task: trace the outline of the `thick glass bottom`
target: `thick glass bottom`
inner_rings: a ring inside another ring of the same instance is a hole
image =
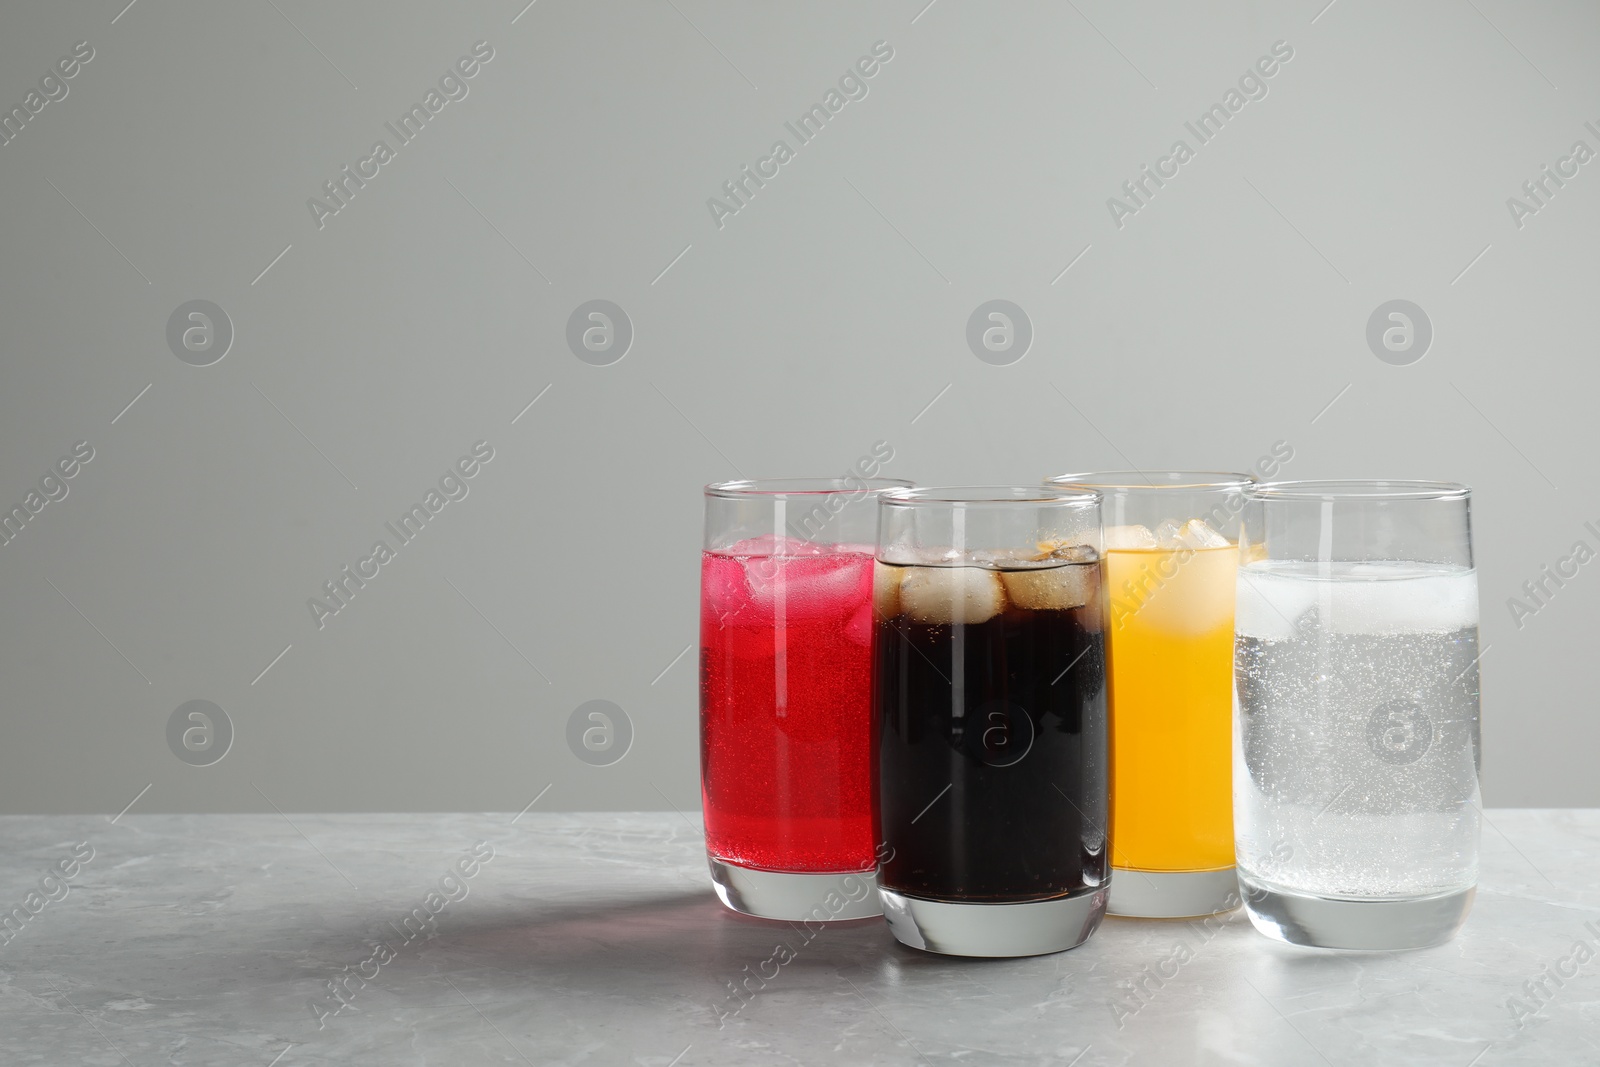
[[[954,903],[920,899],[880,887],[884,915],[895,938],[905,945],[933,953],[977,957],[1017,957],[1052,953],[1071,949],[1085,942],[1100,924],[1106,909],[1106,890],[1102,887],[1082,890],[1070,896],[1023,903]]]
[[[1241,904],[1241,896],[1235,867],[1229,867],[1216,870],[1195,872],[1153,872],[1114,867],[1109,886],[1108,915],[1147,918],[1184,918],[1205,916],[1231,911]]]
[[[1239,880],[1247,913],[1254,926],[1269,937],[1295,945],[1346,950],[1405,950],[1435,946],[1449,941],[1462,926],[1475,898],[1476,887],[1417,898],[1364,899],[1334,898],[1297,893],[1253,880],[1241,870]]]
[[[723,904],[734,911],[757,917],[785,921],[837,921],[876,917],[882,912],[875,885],[874,871],[817,874],[778,872],[741,867],[713,858],[708,859],[716,893]]]

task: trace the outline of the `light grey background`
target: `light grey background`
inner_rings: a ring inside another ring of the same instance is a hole
[[[1505,201],[1600,123],[1600,9],[1577,2],[1114,4],[925,2],[759,5],[683,0],[340,4],[111,2],[5,6],[0,17],[0,108],[10,110],[81,39],[96,55],[0,154],[0,504],[13,505],[80,439],[93,459],[0,553],[0,811],[366,810],[693,808],[697,803],[695,650],[701,483],[737,475],[840,473],[882,439],[894,447],[886,472],[926,483],[1019,480],[1099,466],[1246,468],[1281,439],[1295,448],[1284,475],[1432,477],[1472,483],[1484,609],[1484,798],[1489,805],[1600,805],[1592,658],[1600,568],[1585,568],[1519,628],[1506,601],[1600,522],[1592,443],[1600,162],[1589,164],[1519,229]],[[306,605],[480,439],[495,459],[322,630]],[[495,58],[320,230],[306,205],[481,39]],[[705,203],[770,145],[880,39],[894,58],[721,229]],[[1121,229],[1106,203],[1282,39],[1295,56]],[[1367,348],[1367,317],[1390,299],[1414,300],[1431,318],[1435,339],[1421,362],[1391,367]],[[965,343],[968,315],[993,298],[1023,307],[1035,332],[1030,352],[1009,367],[980,362]],[[195,368],[167,349],[167,317],[194,298],[223,307],[237,334],[224,360]],[[233,722],[232,749],[213,766],[186,765],[167,746],[168,717],[188,700],[215,701]],[[625,359],[597,368],[567,349],[568,315],[593,298],[616,302],[636,331]],[[632,720],[632,748],[619,763],[593,767],[568,749],[568,716],[589,700],[612,700]]]

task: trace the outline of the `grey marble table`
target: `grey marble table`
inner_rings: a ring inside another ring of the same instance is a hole
[[[1086,946],[1066,954],[1009,961],[946,959],[899,947],[876,919],[810,930],[731,915],[712,896],[697,820],[675,813],[471,815],[0,817],[0,912],[22,911],[0,933],[0,1064],[342,1064],[937,1064],[1407,1064],[1600,1063],[1600,886],[1600,811],[1491,811],[1477,906],[1463,933],[1448,946],[1398,955],[1298,951],[1260,937],[1240,914],[1218,924],[1109,920]]]

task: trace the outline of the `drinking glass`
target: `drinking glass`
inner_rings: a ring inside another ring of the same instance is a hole
[[[1239,878],[1250,920],[1262,933],[1293,944],[1346,949],[1413,949],[1448,941],[1464,921],[1476,893],[1479,834],[1479,611],[1470,529],[1470,489],[1455,483],[1386,481],[1301,481],[1259,484],[1247,490],[1236,618],[1235,809]]]
[[[1083,943],[1100,923],[1106,901],[1108,772],[1103,593],[1099,568],[1100,495],[1040,487],[959,487],[882,493],[874,589],[873,725],[879,892],[890,930],[903,944],[933,952],[972,956],[1018,956],[1060,951]]]
[[[1240,904],[1234,865],[1231,756],[1235,590],[1243,490],[1255,480],[1245,473],[1197,471],[1111,471],[1059,476],[1050,485],[1096,489],[1103,494],[1104,562],[1109,605],[1108,646],[1113,755],[1112,852],[1113,879],[1107,910],[1112,915],[1171,918],[1213,914],[1234,909]]]
[[[707,485],[701,589],[701,781],[707,852],[716,893],[734,911],[773,919],[824,921],[876,916],[881,910],[871,881],[876,862],[871,816],[870,703],[872,580],[878,492],[911,484],[895,478],[745,480]]]

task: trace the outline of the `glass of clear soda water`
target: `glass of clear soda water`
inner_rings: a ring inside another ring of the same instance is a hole
[[[1448,941],[1462,925],[1474,899],[1478,870],[1480,823],[1479,610],[1470,528],[1470,488],[1454,483],[1383,481],[1302,481],[1258,484],[1246,490],[1235,626],[1234,806],[1238,873],[1247,913],[1258,931],[1288,943],[1325,948],[1391,950],[1427,947]]]

